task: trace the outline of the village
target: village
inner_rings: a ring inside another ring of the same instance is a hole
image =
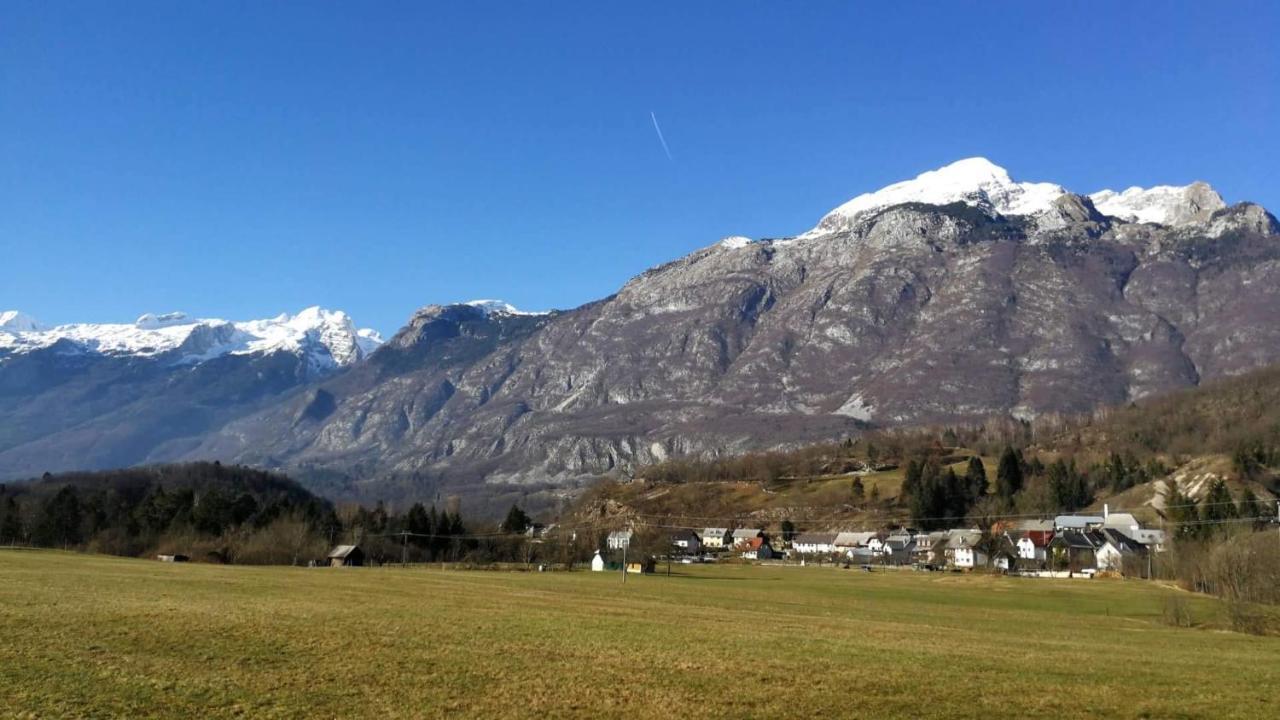
[[[921,531],[906,527],[851,531],[837,530],[771,534],[760,528],[705,527],[665,529],[663,535],[671,544],[665,559],[687,564],[725,561],[859,566],[864,569],[903,568],[932,571],[991,572],[1038,577],[1081,578],[1105,576],[1151,578],[1155,558],[1165,551],[1165,530],[1145,527],[1131,513],[1112,513],[1105,505],[1101,515],[1062,514],[1052,518],[998,522],[988,534],[974,527]],[[637,574],[653,572],[658,558],[654,554],[626,557],[639,530],[629,529],[609,532],[605,545],[592,559],[592,571],[626,569]]]

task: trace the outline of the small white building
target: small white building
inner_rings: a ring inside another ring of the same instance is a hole
[[[1099,531],[1101,541],[1095,551],[1096,566],[1098,570],[1105,571],[1123,572],[1126,559],[1136,559],[1145,555],[1146,548],[1120,531],[1113,529],[1105,528]]]
[[[621,550],[629,547],[633,536],[633,531],[629,530],[623,530],[621,531],[614,531],[609,534],[607,540],[607,547],[611,550]]]
[[[598,549],[591,561],[591,570],[595,572],[603,572],[605,569],[605,563]]]
[[[731,544],[731,534],[728,528],[704,528],[701,539],[702,545],[709,549],[723,549]]]
[[[1016,543],[1019,559],[1035,561],[1044,561],[1047,556],[1047,547],[1053,536],[1053,531],[1031,530],[1023,533]]]

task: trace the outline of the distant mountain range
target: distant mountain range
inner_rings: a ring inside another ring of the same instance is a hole
[[[452,491],[480,494],[512,486],[557,487],[679,454],[708,455],[841,437],[866,426],[965,421],[1091,410],[1280,362],[1280,225],[1263,208],[1246,202],[1229,206],[1205,183],[1078,195],[1051,183],[1020,183],[986,160],[975,157],[852,199],[794,238],[757,240],[733,236],[641,274],[608,298],[568,311],[527,314],[495,301],[422,308],[384,345],[346,320],[278,338],[251,323],[174,325],[162,317],[131,326],[127,343],[115,331],[41,330],[29,317],[6,313],[0,331],[0,477],[160,460],[219,458],[281,468],[331,484],[331,492],[366,497]]]
[[[323,379],[361,362],[383,342],[375,331],[357,329],[346,314],[312,307],[292,316],[242,322],[191,319],[180,313],[148,314],[129,324],[77,324],[46,328],[32,317],[15,311],[0,313],[0,478],[23,477],[50,471],[120,467],[180,456],[203,437],[231,420],[270,405],[290,390]]]

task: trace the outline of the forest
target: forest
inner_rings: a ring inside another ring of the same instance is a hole
[[[31,481],[0,485],[0,543],[82,550],[128,556],[177,553],[199,561],[246,564],[304,564],[323,560],[333,544],[360,543],[374,563],[401,559],[411,547],[415,561],[466,557],[477,550],[457,507],[436,509],[417,502],[398,515],[380,503],[372,508],[352,504],[338,507],[311,493],[286,476],[247,467],[200,462],[95,472],[48,474]],[[415,533],[399,539],[391,538],[395,533]]]

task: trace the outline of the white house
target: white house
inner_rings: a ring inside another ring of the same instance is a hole
[[[944,545],[949,537],[947,531],[934,531],[925,533],[919,533],[914,537],[915,547],[913,554],[913,561],[929,564],[940,563],[944,558],[939,555],[938,548]]]
[[[1053,536],[1053,531],[1031,530],[1023,533],[1017,541],[1016,545],[1019,559],[1043,562],[1047,556],[1047,547]]]
[[[1108,528],[1097,531],[1101,537],[1101,542],[1095,550],[1096,565],[1099,570],[1108,571],[1123,572],[1125,560],[1139,558],[1145,554],[1146,548],[1120,531]]]
[[[971,569],[977,567],[985,567],[988,563],[988,554],[976,545],[981,539],[981,533],[977,531],[952,531],[949,538],[946,551],[954,567]]]
[[[830,554],[836,551],[836,533],[804,533],[797,536],[793,539],[792,549],[797,553],[804,554]]]
[[[591,562],[591,570],[595,572],[603,572],[605,569],[605,563],[601,555],[599,550],[597,550]]]
[[[710,549],[724,549],[730,542],[731,535],[728,528],[705,528],[702,533],[701,540],[703,546]]]
[[[620,550],[629,547],[634,533],[630,530],[614,531],[609,534],[607,540],[607,545],[610,550]]]
[[[734,546],[737,546],[741,544],[748,543],[755,538],[759,538],[764,536],[763,530],[758,528],[739,528],[732,531],[731,539]]]

